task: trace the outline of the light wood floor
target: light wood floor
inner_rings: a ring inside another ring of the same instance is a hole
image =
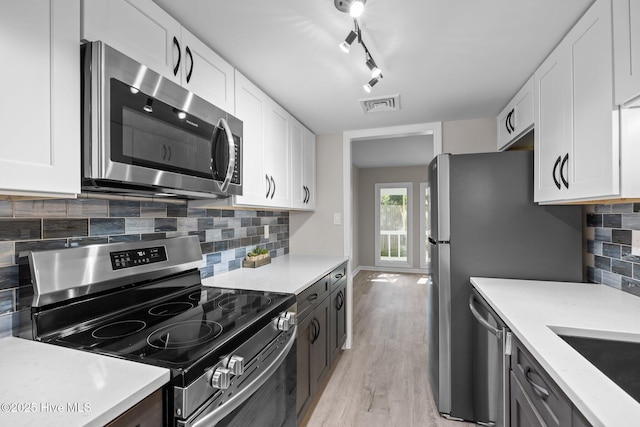
[[[427,294],[426,275],[371,272],[363,271],[354,278],[353,348],[343,352],[328,383],[308,420],[307,427],[329,426],[383,427],[396,426],[438,426],[467,427],[475,424],[445,420],[437,412],[428,381],[427,367],[426,326]]]

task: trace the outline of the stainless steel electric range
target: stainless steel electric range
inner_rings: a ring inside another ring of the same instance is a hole
[[[30,330],[22,335],[40,341],[86,351],[108,355],[170,369],[171,379],[164,392],[165,424],[173,426],[294,426],[296,422],[296,356],[295,295],[257,292],[202,286],[198,268],[203,260],[198,237],[190,236],[168,239],[108,244],[28,253],[21,257],[21,276],[33,284]]]

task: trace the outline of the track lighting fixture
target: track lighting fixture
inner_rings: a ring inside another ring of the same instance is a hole
[[[364,90],[368,93],[370,93],[372,89],[372,87],[378,83],[379,79],[377,78],[372,78],[368,83],[363,86]]]
[[[187,114],[187,113],[181,110],[179,110],[175,108],[173,108],[173,111],[177,116],[180,120],[184,120],[186,118]]]
[[[152,105],[153,103],[153,98],[149,97],[148,97],[145,105],[143,108],[144,111],[148,113],[152,113],[153,111]]]
[[[357,33],[353,30],[349,32],[349,33],[345,39],[339,46],[342,51],[346,53],[349,53],[351,45],[355,40],[357,37]]]
[[[377,65],[370,53],[363,40],[361,30],[357,18],[362,13],[366,0],[334,0],[335,7],[342,12],[346,13],[350,13],[353,18],[354,26],[354,30],[351,30],[344,41],[338,45],[344,53],[349,53],[352,43],[357,40],[364,50],[365,54],[365,63],[371,74],[371,80],[363,86],[365,91],[371,92],[373,86],[383,77],[381,69]]]

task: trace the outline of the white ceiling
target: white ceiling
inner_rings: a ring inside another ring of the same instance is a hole
[[[352,142],[352,162],[356,167],[361,168],[396,167],[409,166],[423,166],[428,165],[433,158],[434,154],[433,149],[433,135],[417,135],[413,136],[390,138],[385,138],[366,140],[358,140]]]
[[[368,95],[361,87],[369,78],[362,49],[354,43],[349,56],[340,51],[338,45],[353,27],[351,18],[334,7],[334,0],[153,0],[317,134],[439,121],[494,117],[504,106],[594,0],[368,0],[360,22],[364,41],[383,72],[384,77]],[[400,111],[364,115],[357,99],[400,94]]]

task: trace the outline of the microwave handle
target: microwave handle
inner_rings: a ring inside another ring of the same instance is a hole
[[[222,184],[218,183],[219,187],[222,192],[226,192],[230,184],[233,174],[236,160],[235,155],[235,144],[233,139],[233,135],[229,126],[225,118],[220,118],[218,122],[217,127],[223,129],[226,135],[229,149],[229,161],[224,181],[223,180]],[[211,160],[213,165],[214,162],[213,155]]]

